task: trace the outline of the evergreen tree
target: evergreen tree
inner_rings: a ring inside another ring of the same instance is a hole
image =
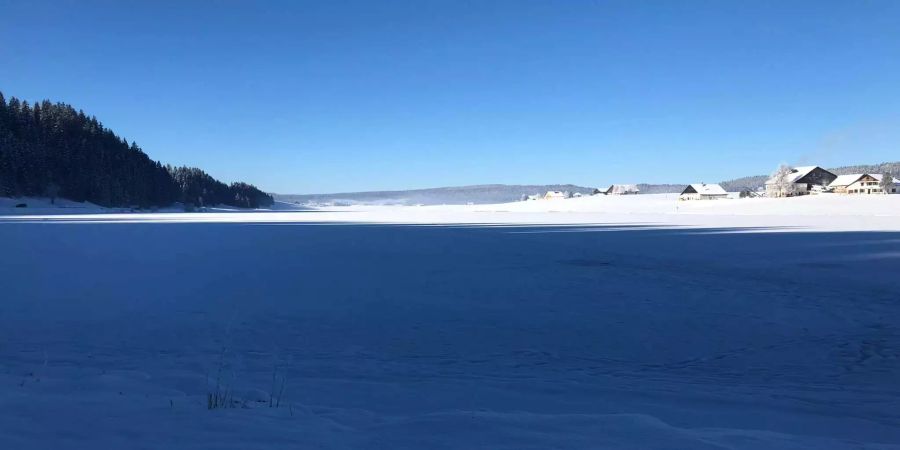
[[[209,206],[220,204],[254,208],[273,204],[272,197],[251,185],[243,183],[224,184],[197,168],[173,168],[151,160],[135,142],[129,143],[105,127],[94,117],[63,103],[52,103],[48,100],[33,104],[11,97],[7,100],[0,92],[0,196],[33,196],[46,195],[54,199],[58,196],[78,201],[88,201],[104,206],[165,206],[177,201]]]
[[[894,179],[891,173],[884,173],[880,182],[880,186],[883,194],[888,194],[892,193],[892,189],[895,189],[894,183]]]

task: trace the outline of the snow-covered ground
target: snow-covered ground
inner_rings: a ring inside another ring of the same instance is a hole
[[[0,196],[0,215],[67,214],[93,214],[109,212],[111,210],[88,202],[77,202],[65,199],[57,199],[53,202],[48,198],[29,197],[15,198],[4,197]],[[24,205],[24,207],[17,207],[17,205]]]
[[[0,449],[180,448],[900,448],[900,196],[764,199],[676,202],[673,196],[600,197],[479,206],[361,207],[308,211],[16,215],[11,209],[0,215]],[[218,384],[237,408],[207,410],[207,396]],[[281,407],[268,407],[273,390]]]
[[[740,199],[736,198],[708,201],[677,201],[677,193],[629,196],[597,196],[567,199],[545,200],[489,205],[390,206],[361,205],[312,209],[279,201],[268,210],[244,210],[233,208],[210,208],[206,212],[186,213],[176,206],[156,213],[107,209],[95,206],[83,212],[69,207],[53,209],[42,207],[26,210],[0,205],[0,216],[9,221],[63,221],[165,223],[172,222],[213,223],[354,223],[409,224],[482,224],[535,225],[636,224],[658,227],[723,227],[764,229],[891,231],[900,228],[900,195],[847,196],[843,195],[827,195],[772,199],[766,198]]]

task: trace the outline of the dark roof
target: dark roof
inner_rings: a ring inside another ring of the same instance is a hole
[[[832,181],[838,177],[831,172],[816,165],[814,168],[808,171],[802,176],[796,179],[793,183],[808,184],[818,184],[827,185]]]

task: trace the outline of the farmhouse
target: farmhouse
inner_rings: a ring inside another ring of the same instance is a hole
[[[608,187],[603,193],[606,195],[631,195],[638,194],[640,191],[636,184],[613,184]]]
[[[884,193],[881,185],[883,175],[879,174],[849,174],[838,176],[829,186],[835,193],[848,194],[880,194]],[[900,187],[895,181],[888,189],[888,194],[895,194],[900,193]]]
[[[679,196],[679,200],[710,200],[723,198],[727,198],[727,193],[719,184],[709,184],[701,183],[699,184],[692,184],[686,187]]]
[[[567,192],[557,191],[549,191],[544,195],[544,199],[563,199],[567,198],[568,194]]]
[[[818,166],[805,166],[793,168],[788,178],[788,187],[779,186],[776,179],[772,178],[766,181],[766,195],[769,197],[786,197],[804,195],[822,192],[824,188],[836,179],[836,175]]]

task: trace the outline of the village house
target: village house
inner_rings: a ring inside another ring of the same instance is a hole
[[[640,191],[636,184],[613,184],[608,187],[605,191],[601,191],[606,195],[631,195],[638,194]]]
[[[834,193],[847,194],[884,194],[881,184],[883,178],[883,174],[849,174],[839,176],[828,186]],[[891,194],[895,194],[900,193],[900,186],[897,182],[893,182],[886,193]]]
[[[712,200],[716,199],[727,198],[728,194],[719,184],[709,184],[701,183],[699,184],[692,184],[686,187],[679,196],[679,200]]]
[[[544,195],[544,199],[548,200],[553,199],[564,199],[568,197],[568,193],[567,192],[557,191],[549,191]]]
[[[803,166],[792,169],[787,181],[787,186],[780,186],[774,177],[765,182],[767,197],[786,197],[812,194],[824,192],[825,188],[837,178],[836,175],[818,166]]]

